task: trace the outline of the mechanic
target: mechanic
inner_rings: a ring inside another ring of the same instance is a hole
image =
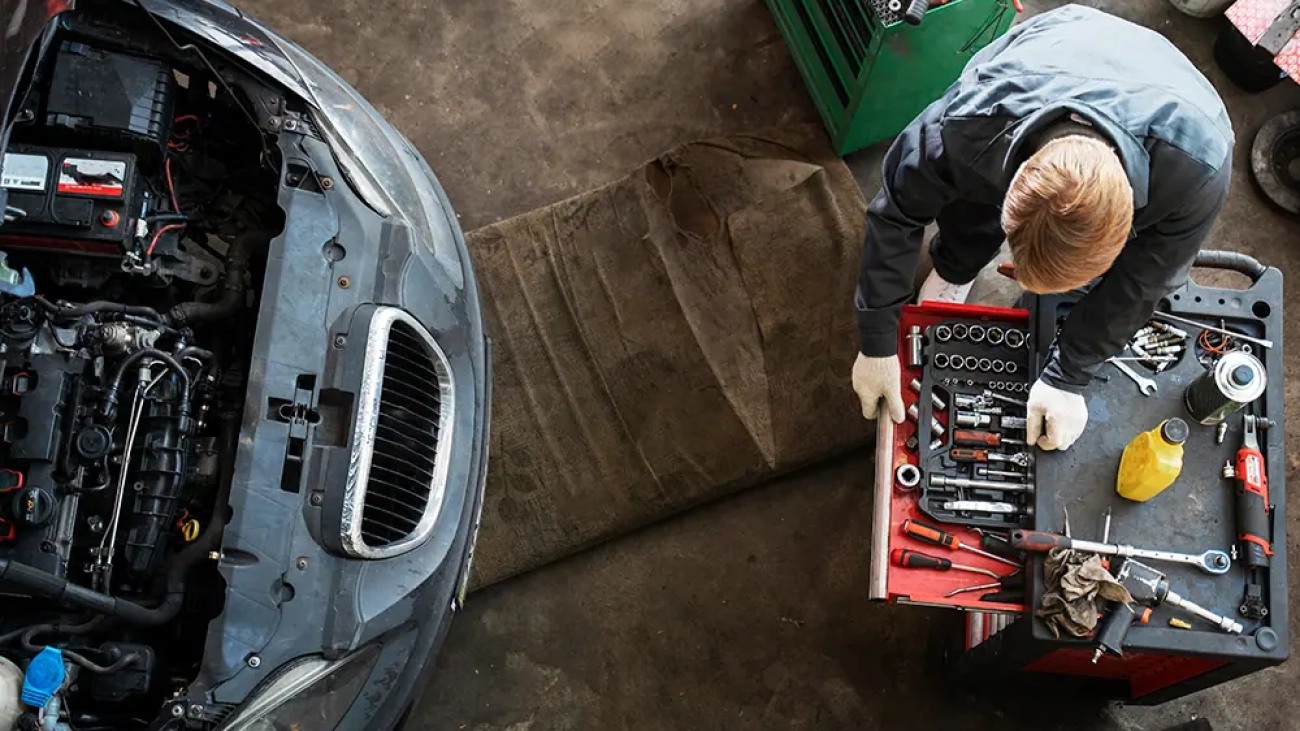
[[[1028,395],[1028,441],[1044,449],[1066,449],[1083,433],[1089,416],[1082,392],[1108,358],[1117,354],[1163,297],[1182,284],[1228,193],[1234,137],[1228,115],[1215,89],[1187,58],[1159,34],[1097,10],[1071,5],[1030,18],[976,54],[944,96],[929,106],[893,142],[882,163],[881,189],[868,208],[866,239],[855,300],[860,342],[851,378],[865,418],[875,418],[880,399],[895,422],[904,420],[897,349],[900,308],[910,297],[926,224],[937,220],[939,232],[930,242],[934,269],[920,289],[919,301],[964,302],[979,271],[993,259],[1006,239],[1021,287],[1039,295],[1091,287],[1065,319],[1044,369]]]

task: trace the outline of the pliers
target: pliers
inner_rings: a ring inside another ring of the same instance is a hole
[[[977,591],[996,590],[980,597],[980,601],[1000,603],[1020,603],[1024,602],[1025,572],[1019,572],[1006,576],[997,582],[980,584],[956,589],[946,594],[944,598],[951,598],[960,594]]]

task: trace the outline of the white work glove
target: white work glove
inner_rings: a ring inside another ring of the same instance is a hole
[[[1027,442],[1044,450],[1066,450],[1083,434],[1088,420],[1088,410],[1083,396],[1058,389],[1038,379],[1030,390],[1027,403]]]
[[[872,420],[878,417],[879,400],[884,399],[888,415],[895,423],[901,423],[906,416],[901,391],[901,371],[897,356],[869,357],[859,353],[852,370],[852,385],[860,400],[864,418]]]

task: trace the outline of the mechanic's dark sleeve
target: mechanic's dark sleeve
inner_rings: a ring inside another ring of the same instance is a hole
[[[928,109],[895,139],[882,163],[881,189],[868,207],[866,235],[855,299],[860,352],[868,356],[895,355],[901,306],[910,298],[925,226],[935,218],[942,207],[956,197],[947,166],[941,134],[942,128],[936,103],[935,109]]]
[[[1040,377],[1059,389],[1077,393],[1087,386],[1107,359],[1118,354],[1132,336],[1149,318],[1161,299],[1185,283],[1195,257],[1227,198],[1231,171],[1230,156],[1219,171],[1188,197],[1188,202],[1179,212],[1141,232],[1127,244],[1111,270],[1072,310],[1058,335],[1057,346]]]

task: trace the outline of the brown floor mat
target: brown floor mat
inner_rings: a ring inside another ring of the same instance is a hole
[[[845,164],[830,153],[820,128],[802,127],[775,135],[730,137],[683,145],[608,186],[473,232],[469,237],[494,350],[494,407],[487,499],[475,568],[477,586],[492,583],[795,467],[860,444],[868,434],[848,382],[855,344],[852,303],[866,204]]]

